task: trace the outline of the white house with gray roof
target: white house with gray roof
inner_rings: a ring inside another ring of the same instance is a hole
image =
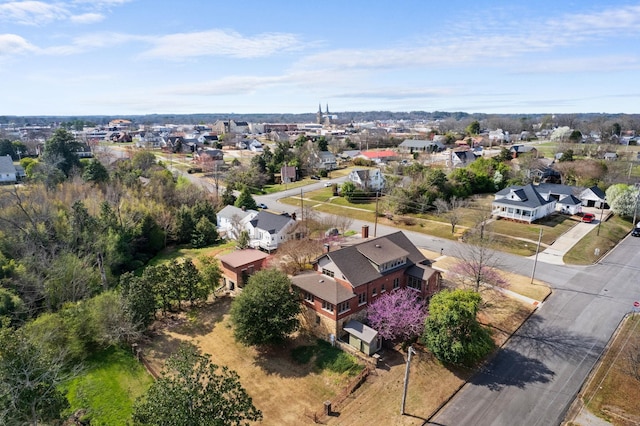
[[[246,229],[249,233],[250,240],[249,245],[254,248],[259,248],[270,252],[271,251],[277,249],[280,244],[300,236],[295,234],[297,223],[289,214],[276,214],[265,211],[261,211],[246,223]]]
[[[217,226],[218,232],[226,238],[237,239],[242,230],[248,230],[248,224],[254,217],[258,215],[258,211],[252,210],[245,210],[231,205],[227,205],[217,213]]]
[[[537,189],[534,185],[529,184],[525,186],[512,186],[504,189],[496,193],[494,202],[492,204],[492,216],[500,218],[505,218],[529,223],[549,215],[556,210],[556,199],[552,198],[545,198]]]
[[[0,183],[6,184],[15,183],[17,182],[17,172],[12,159],[10,155],[0,156]]]

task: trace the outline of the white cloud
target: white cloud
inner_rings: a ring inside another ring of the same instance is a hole
[[[431,38],[379,49],[341,49],[323,52],[305,57],[296,64],[296,68],[302,70],[324,68],[330,70],[343,70],[347,68],[376,69],[393,69],[411,67],[448,67],[475,63],[489,66],[496,65],[494,59],[513,58],[536,52],[546,52],[558,48],[583,45],[587,42],[612,37],[635,39],[640,32],[640,5],[620,8],[608,9],[588,14],[565,15],[558,18],[536,21],[530,19],[524,23],[518,19],[512,19],[517,25],[504,22],[499,26],[499,32],[492,33],[486,22],[480,21],[465,21],[465,26],[456,27],[449,37]]]
[[[75,15],[70,17],[70,20],[75,23],[83,24],[87,24],[99,22],[104,20],[105,16],[101,14],[97,13],[83,13],[85,14]]]
[[[217,80],[176,86],[160,91],[164,94],[179,95],[193,95],[212,96],[238,94],[238,95],[252,93],[260,89],[289,82],[288,76],[229,76]]]
[[[57,5],[44,3],[39,1],[11,1],[9,2],[0,4],[0,21],[6,21],[26,25],[40,25],[64,18],[69,14],[64,8]]]
[[[19,54],[21,54],[38,51],[38,48],[30,43],[22,37],[18,35],[12,34],[0,34],[0,57],[4,57]]]
[[[266,33],[251,37],[246,37],[234,31],[213,30],[199,32],[170,34],[153,39],[154,47],[143,54],[143,56],[158,57],[167,59],[174,58],[174,59],[204,56],[227,56],[239,58],[252,58],[269,56],[278,52],[301,49],[301,43],[295,35],[282,33]]]

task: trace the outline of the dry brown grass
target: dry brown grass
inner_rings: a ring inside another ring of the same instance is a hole
[[[230,306],[231,298],[222,298],[199,311],[187,315],[183,314],[158,324],[157,335],[144,352],[155,370],[160,371],[164,361],[181,341],[190,341],[198,345],[204,352],[212,355],[213,362],[237,371],[243,385],[252,397],[256,406],[263,411],[265,425],[297,425],[314,423],[305,413],[321,412],[324,401],[333,398],[343,390],[350,378],[332,373],[314,371],[311,365],[298,365],[291,358],[290,349],[296,345],[310,343],[303,337],[298,337],[292,345],[264,352],[237,344],[233,338],[227,314]],[[405,355],[397,348],[384,349],[379,367],[356,392],[339,405],[332,407],[335,415],[321,420],[324,424],[347,425],[371,425],[375,424],[420,425],[458,390],[473,373],[473,369],[453,369],[444,367],[425,349],[416,344],[418,353],[412,360],[409,384],[404,416],[399,415],[405,368]],[[501,346],[534,309],[533,305],[520,302],[492,291],[483,291],[483,311],[479,316],[480,321],[491,328],[496,345]],[[426,252],[427,257],[432,259],[440,253]]]
[[[627,356],[628,351],[640,344],[640,316],[634,315],[626,320],[617,334],[594,375],[590,378],[588,385],[582,395],[582,400],[589,410],[598,416],[603,418],[615,425],[624,426],[640,425],[640,382],[629,375],[626,370]]]
[[[530,277],[499,271],[500,275],[505,279],[508,285],[505,289],[538,301],[543,301],[551,292],[550,288],[540,280],[534,280],[532,284]],[[448,256],[444,255],[432,264],[436,269],[445,271],[444,274],[444,278],[454,281],[456,279],[447,276],[447,272],[453,265],[459,261],[456,257]],[[429,259],[435,259],[432,257],[427,256]]]
[[[261,424],[270,425],[297,425],[314,423],[303,413],[322,410],[323,402],[340,392],[350,378],[325,371],[320,373],[314,371],[311,365],[300,365],[291,360],[290,349],[295,345],[309,343],[304,337],[299,337],[290,345],[262,352],[253,347],[243,346],[235,342],[228,320],[228,313],[231,298],[224,297],[200,310],[197,315],[177,315],[170,319],[156,325],[157,335],[144,352],[155,371],[161,371],[164,362],[182,341],[194,342],[205,353],[212,355],[212,360],[216,365],[227,366],[238,373],[242,384],[253,399],[254,405],[263,412],[264,420]]]

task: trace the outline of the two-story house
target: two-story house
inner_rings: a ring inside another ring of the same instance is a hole
[[[249,245],[254,248],[259,248],[270,252],[277,249],[278,245],[294,238],[298,238],[301,236],[296,234],[297,226],[296,220],[286,213],[280,214],[276,214],[266,211],[261,211],[246,223],[246,229],[249,233],[250,240]]]
[[[314,154],[315,160],[315,164],[316,168],[320,169],[329,170],[327,171],[334,170],[337,166],[337,160],[335,155],[329,151],[320,151]]]
[[[367,306],[382,295],[400,288],[408,287],[417,292],[422,299],[428,299],[441,288],[441,276],[439,272],[430,267],[430,263],[401,231],[386,236],[366,240],[361,243],[325,253],[314,262],[315,272],[292,277],[293,288],[299,291],[303,305],[303,325],[318,336],[328,340],[336,337],[343,339],[349,334],[363,328],[357,325],[366,317]]]
[[[352,170],[348,176],[349,181],[353,182],[357,188],[366,191],[379,191],[383,189],[386,181],[382,172],[378,169],[355,169],[357,170]]]
[[[220,235],[230,239],[237,239],[241,231],[247,229],[247,225],[258,213],[258,211],[252,210],[245,210],[231,205],[227,205],[217,213],[217,229]]]

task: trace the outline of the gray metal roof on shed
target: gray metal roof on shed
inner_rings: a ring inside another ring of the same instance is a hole
[[[372,328],[356,320],[352,320],[347,322],[343,328],[346,332],[356,337],[367,344],[371,344],[378,334],[378,332]]]

